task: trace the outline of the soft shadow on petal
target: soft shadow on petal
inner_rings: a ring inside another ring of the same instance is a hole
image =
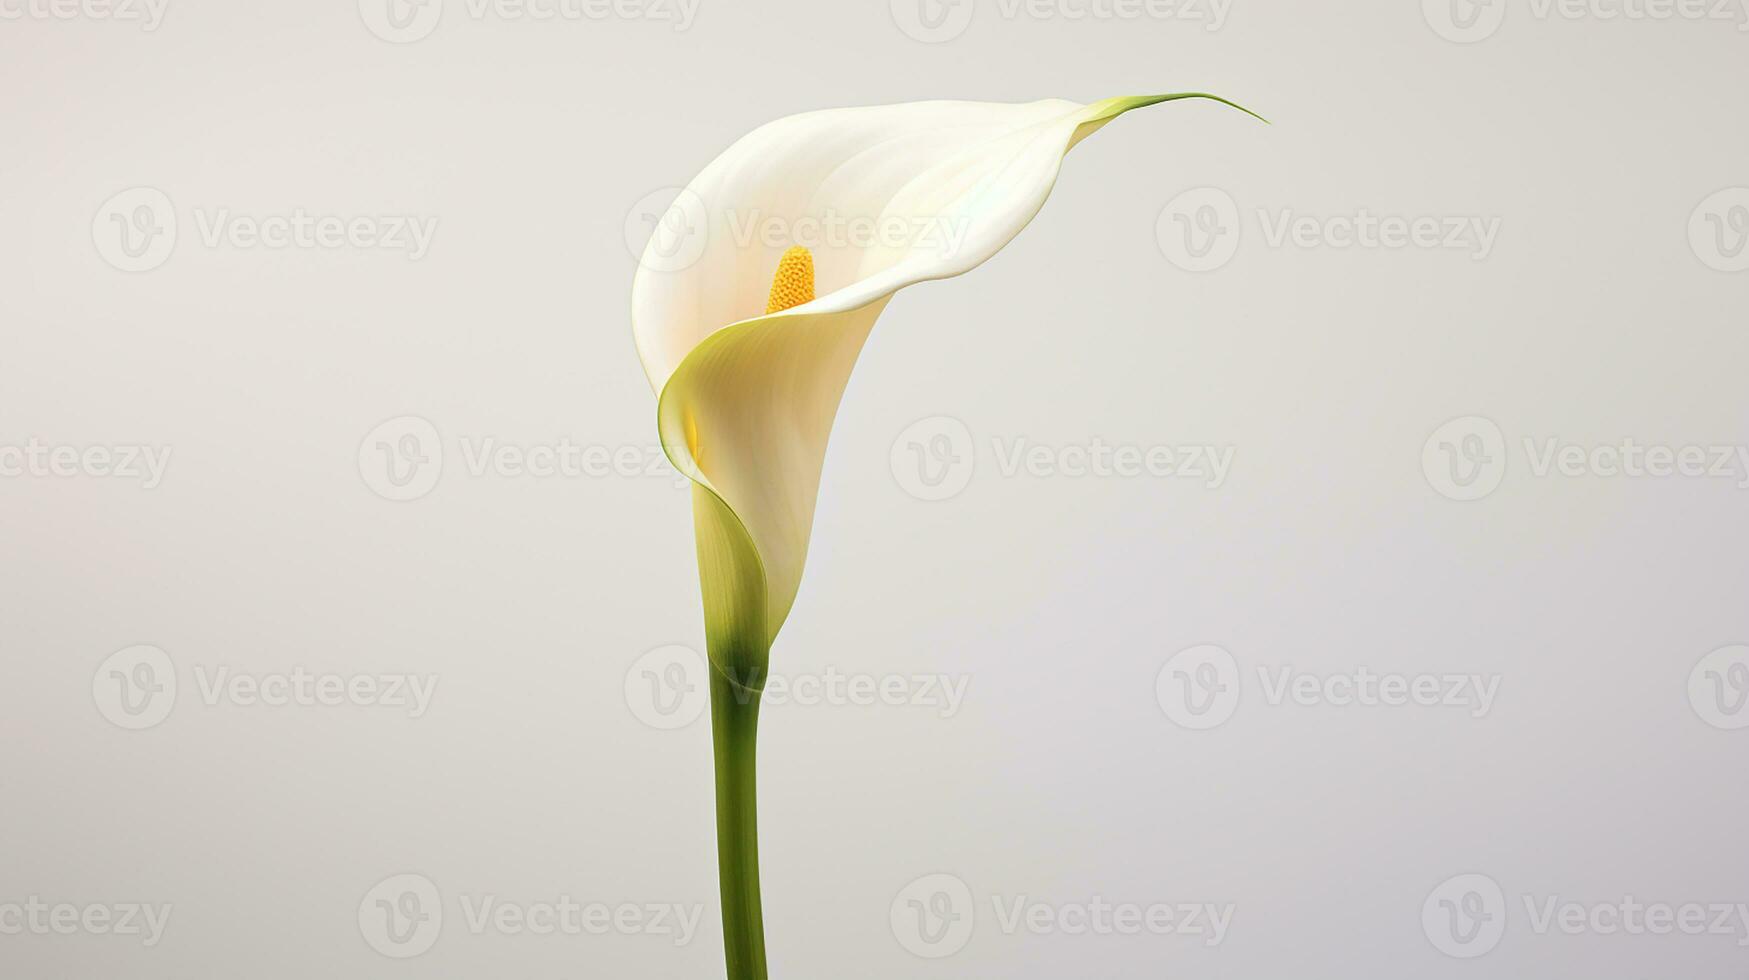
[[[861,349],[886,301],[886,297],[845,312],[769,316],[712,335],[683,362],[662,392],[657,416],[664,447],[677,467],[696,482],[695,503],[701,573],[712,659],[736,680],[755,672],[793,603],[806,556],[822,467],[833,419]]]

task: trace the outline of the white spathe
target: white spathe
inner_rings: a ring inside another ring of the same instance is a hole
[[[632,317],[637,348],[650,382],[659,394],[659,425],[664,447],[677,468],[697,483],[694,507],[712,661],[756,678],[800,585],[830,426],[858,354],[886,301],[904,285],[961,275],[992,257],[1028,224],[1050,194],[1065,153],[1079,140],[1129,109],[1177,99],[1219,97],[1191,94],[1110,99],[1087,106],[1063,100],[1005,104],[942,101],[816,111],[770,122],[737,141],[694,179],[652,237],[633,282]],[[778,257],[793,244],[812,250],[818,298],[780,313],[763,314]]]

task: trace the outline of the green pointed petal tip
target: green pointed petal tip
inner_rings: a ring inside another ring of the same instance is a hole
[[[1192,99],[1210,100],[1239,110],[1266,124],[1271,124],[1268,119],[1242,105],[1217,95],[1198,92],[1189,92],[1144,96],[1119,97],[1104,100],[1096,104],[1098,111],[1094,118],[1102,120],[1112,118],[1130,110],[1167,102]]]

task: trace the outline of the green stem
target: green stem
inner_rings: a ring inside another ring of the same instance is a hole
[[[756,741],[760,693],[734,683],[713,666],[711,673],[712,720],[715,761],[719,875],[728,980],[767,980],[758,856],[756,801]]]

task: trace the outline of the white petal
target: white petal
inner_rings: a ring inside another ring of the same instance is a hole
[[[637,346],[652,385],[661,393],[659,419],[664,443],[674,464],[700,484],[700,557],[713,650],[751,643],[750,629],[768,645],[785,619],[799,585],[830,426],[858,354],[887,298],[904,285],[963,274],[993,256],[1038,213],[1056,179],[1063,155],[1080,139],[1131,108],[1188,95],[1106,100],[1087,107],[1058,99],[1022,104],[935,102],[814,112],[775,121],[742,138],[701,173],[682,196],[686,222],[667,226],[706,239],[679,253],[693,261],[674,269],[675,240],[654,236],[633,284],[633,320]],[[799,243],[814,252],[818,299],[780,314],[762,315],[771,275],[783,250]],[[848,234],[855,228],[873,229],[873,238]]]

